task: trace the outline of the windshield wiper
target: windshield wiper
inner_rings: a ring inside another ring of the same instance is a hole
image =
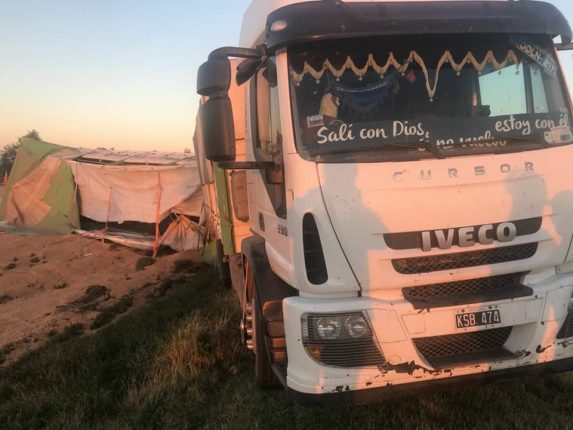
[[[515,135],[494,137],[489,139],[483,140],[478,140],[470,142],[465,142],[454,144],[454,147],[465,144],[469,145],[472,144],[485,144],[494,142],[498,142],[519,143],[524,141],[536,143],[543,147],[551,147],[555,146],[545,141],[544,137],[542,135],[534,133],[523,135]]]
[[[528,135],[515,136],[497,137],[485,140],[478,140],[470,142],[465,142],[455,143],[447,149],[439,148],[435,142],[429,141],[421,141],[410,143],[386,142],[371,149],[376,149],[388,147],[393,147],[407,149],[424,149],[432,154],[439,159],[443,159],[448,157],[448,151],[453,150],[468,149],[466,148],[462,148],[462,145],[474,145],[485,144],[495,142],[518,142],[529,141],[537,143],[544,147],[551,147],[555,146],[546,142],[540,135],[532,133]],[[320,154],[329,154],[346,151],[346,149],[335,149],[322,152]]]
[[[411,144],[409,143],[385,142],[379,147],[383,147],[382,148],[390,146],[392,147],[408,149],[424,149],[429,152],[433,154],[437,159],[443,159],[447,157],[445,153],[437,147],[437,145],[429,141],[420,141]]]
[[[418,148],[418,149],[422,148],[431,153],[438,159],[443,159],[447,157],[447,156],[443,151],[438,148],[436,144],[429,141],[420,141],[416,144],[403,144],[388,142],[388,144],[392,146],[396,146],[408,148]]]
[[[405,144],[393,142],[385,142],[379,145],[372,146],[367,148],[357,148],[349,151],[348,146],[323,150],[316,148],[308,149],[313,154],[322,156],[326,155],[345,154],[357,151],[360,152],[370,152],[389,147],[404,149],[424,149],[433,154],[437,158],[441,159],[447,156],[435,145],[429,142],[422,142],[410,144]],[[418,151],[418,155],[422,155],[423,151]]]
[[[322,156],[326,155],[343,154],[355,151],[363,152],[368,151],[374,151],[385,148],[391,147],[403,149],[424,149],[432,154],[438,159],[443,159],[448,157],[450,152],[455,153],[461,150],[465,152],[474,148],[469,147],[462,148],[462,145],[475,145],[475,149],[480,149],[478,145],[496,142],[518,143],[523,142],[530,142],[535,143],[545,148],[557,146],[548,143],[538,134],[532,134],[516,136],[497,137],[485,140],[478,140],[470,142],[463,142],[455,143],[446,149],[438,147],[435,142],[427,141],[422,141],[410,143],[386,142],[366,148],[359,148],[349,151],[348,146],[323,150],[316,148],[310,150],[313,154]],[[493,148],[492,146],[491,150],[508,149],[504,147]],[[419,151],[420,159],[424,151]]]

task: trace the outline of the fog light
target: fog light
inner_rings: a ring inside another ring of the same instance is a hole
[[[315,360],[320,361],[321,357],[321,355],[324,349],[324,345],[309,345],[307,348],[308,353],[312,356]]]
[[[340,318],[332,316],[327,317],[323,317],[318,319],[316,324],[317,330],[319,337],[325,340],[333,340],[339,338],[341,333],[342,323]]]
[[[349,336],[355,339],[363,337],[369,332],[369,325],[368,323],[362,314],[358,315],[349,316],[345,322],[345,327],[347,332]]]

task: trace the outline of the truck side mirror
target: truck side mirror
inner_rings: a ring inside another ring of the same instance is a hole
[[[233,74],[231,68],[230,56],[248,59],[240,71],[244,79],[248,80],[250,74],[255,73],[263,62],[262,58],[267,51],[242,48],[224,47],[216,50],[211,53],[208,60],[200,66],[197,76],[197,93],[204,97],[199,110],[199,121],[205,158],[211,161],[219,163],[235,163],[236,155],[235,133],[232,106],[228,93],[231,87]]]
[[[236,157],[235,135],[233,115],[231,102],[226,92],[225,94],[210,97],[209,100],[202,104],[199,111],[199,115],[204,145],[205,157],[210,160],[216,162],[234,161]]]
[[[238,85],[242,85],[253,77],[261,66],[263,62],[259,59],[246,59],[238,65],[236,79]]]
[[[197,78],[197,93],[203,96],[214,96],[214,95],[228,92],[231,84],[231,69],[230,60],[226,57],[219,56],[221,57],[214,57],[209,59],[199,67]]]

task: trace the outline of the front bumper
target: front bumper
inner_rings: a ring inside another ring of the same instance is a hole
[[[567,316],[567,306],[573,291],[573,274],[558,275],[554,274],[540,281],[532,277],[528,285],[535,291],[532,296],[486,303],[480,303],[424,310],[414,309],[412,305],[403,299],[390,300],[377,297],[365,297],[341,300],[292,297],[284,300],[283,307],[288,358],[287,385],[302,403],[342,402],[364,403],[388,397],[434,389],[460,383],[480,381],[538,371],[561,371],[573,368],[573,339],[557,339],[557,335]],[[305,349],[302,340],[301,317],[306,313],[329,313],[367,311],[380,349],[387,362],[382,366],[351,368],[325,366],[314,360]],[[415,339],[479,332],[502,327],[511,327],[511,334],[503,346],[511,354],[511,358],[499,359],[485,356],[480,360],[455,364],[446,368],[434,366],[416,348]],[[473,312],[494,307],[501,312],[501,324],[461,329],[456,328],[456,315],[462,312]]]
[[[291,390],[296,401],[306,406],[323,406],[337,404],[360,404],[373,403],[386,399],[412,395],[416,395],[464,386],[489,382],[519,376],[547,373],[555,373],[573,370],[573,357],[549,362],[526,366],[522,366],[483,373],[415,383],[381,387],[354,391],[350,390],[345,391],[344,387],[332,393],[310,394]]]

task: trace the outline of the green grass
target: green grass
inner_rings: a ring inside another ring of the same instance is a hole
[[[133,297],[128,295],[124,296],[114,304],[104,307],[102,311],[98,314],[92,323],[90,327],[92,329],[97,329],[107,324],[112,321],[115,316],[125,313],[133,304]]]
[[[82,324],[73,324],[65,327],[61,333],[54,331],[50,332],[49,335],[50,337],[49,342],[53,344],[56,343],[62,343],[70,340],[71,339],[82,335],[84,331],[84,328]]]
[[[136,271],[140,271],[146,269],[144,268],[150,266],[155,263],[155,259],[150,257],[142,257],[137,260],[136,265]]]
[[[0,365],[4,363],[5,362],[8,355],[9,354],[12,352],[15,347],[16,346],[12,343],[10,343],[1,348],[0,349]]]
[[[493,384],[383,402],[377,405],[318,408],[307,408],[294,404],[285,391],[260,391],[255,384],[251,356],[240,347],[237,326],[241,315],[232,292],[219,287],[211,270],[201,270],[186,284],[174,286],[165,296],[151,300],[147,305],[117,318],[94,334],[78,337],[82,328],[72,327],[41,349],[29,354],[11,367],[0,369],[0,429],[162,429],[166,428],[199,429],[344,429],[411,428],[430,429],[441,428],[520,429],[525,428],[564,429],[573,427],[573,374],[551,375],[524,378]]]

